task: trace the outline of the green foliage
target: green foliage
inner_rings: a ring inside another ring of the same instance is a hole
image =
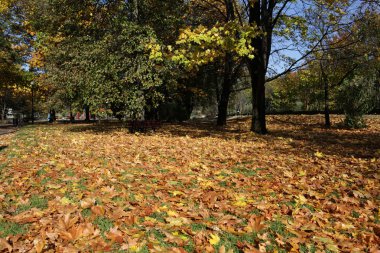
[[[29,9],[33,27],[38,31],[36,44],[45,56],[46,84],[53,84],[51,103],[56,105],[59,100],[63,106],[68,106],[72,109],[83,108],[83,104],[90,106],[92,112],[102,116],[113,115],[120,118],[127,116],[134,118],[141,118],[145,110],[151,110],[157,108],[167,95],[171,85],[176,85],[176,68],[172,62],[152,59],[149,44],[161,45],[161,40],[173,40],[167,30],[163,31],[162,23],[166,29],[170,26],[174,29],[182,23],[178,19],[182,4],[176,3],[170,9],[168,3],[161,7],[165,12],[158,14],[150,15],[149,6],[158,4],[158,2],[144,1],[139,1],[140,14],[138,23],[132,16],[134,7],[127,2],[119,1],[96,4],[92,1],[84,1],[80,4],[72,4],[59,0],[52,1],[37,1],[36,5],[45,7],[40,9]],[[158,15],[172,15],[164,21],[158,22]],[[62,17],[62,9],[66,10]],[[61,20],[66,20],[63,25]],[[50,9],[50,13],[45,12]]]
[[[294,73],[292,73],[268,83],[267,87],[268,87],[269,98],[268,98],[270,110],[278,112],[285,111],[296,111],[302,110],[306,111],[311,110],[322,110],[323,100],[323,90],[321,86],[318,70],[314,64],[310,64],[307,68]]]
[[[374,108],[376,99],[376,92],[375,82],[375,78],[371,77],[361,76],[356,76],[351,80],[346,80],[340,88],[339,93],[337,97],[338,102],[344,112],[346,117],[344,122],[347,127],[354,128],[360,128],[365,127],[365,122],[363,118],[363,115],[369,112]]]

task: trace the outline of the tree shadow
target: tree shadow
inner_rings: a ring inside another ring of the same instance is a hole
[[[280,119],[273,119],[283,126],[283,128],[277,127],[270,132],[270,135],[274,137],[294,140],[289,144],[294,148],[304,152],[312,152],[318,150],[324,154],[335,155],[342,157],[371,158],[378,156],[377,152],[380,150],[380,137],[379,130],[380,118],[372,120],[371,124],[373,127],[362,129],[348,129],[341,126],[341,117],[336,117],[333,125],[330,129],[325,128],[323,123],[314,121],[311,122],[306,120],[288,122]]]
[[[78,123],[70,125],[68,129],[68,131],[73,132],[77,132],[75,133],[82,132],[103,133],[107,133],[111,132],[118,131],[125,129],[127,129],[124,123],[122,122],[112,122],[92,123],[87,123],[81,122],[83,123]]]
[[[342,157],[372,158],[377,156],[380,149],[380,133],[379,135],[380,117],[376,119],[371,123],[375,126],[369,129],[353,130],[339,128],[339,123],[342,118],[337,116],[332,118],[333,124],[332,128],[326,129],[323,124],[323,116],[295,116],[283,115],[281,116],[268,116],[268,123],[269,134],[264,136],[251,133],[249,130],[250,122],[249,118],[241,118],[230,120],[226,127],[217,127],[214,122],[209,120],[191,121],[180,123],[164,123],[160,128],[155,131],[150,131],[139,133],[141,135],[162,135],[172,137],[209,138],[214,138],[226,140],[236,140],[242,142],[262,142],[267,144],[266,149],[287,154],[297,152],[307,155],[313,155],[317,150],[327,155],[334,155]],[[123,122],[106,122],[99,124],[74,125],[69,127],[68,131],[73,132],[85,132],[106,134],[118,131],[124,131],[129,134],[128,129]],[[286,145],[279,144],[282,140],[288,140]]]
[[[0,147],[0,152],[1,152],[7,148],[9,146],[3,145],[1,146]]]
[[[182,123],[168,124],[163,128],[163,132],[168,134],[172,136],[176,136],[180,137],[187,136],[193,138],[206,138],[208,137],[224,139],[235,139],[239,135],[248,131],[242,128],[237,127],[235,122],[233,127],[221,127],[217,126],[213,123],[209,122],[184,122]]]

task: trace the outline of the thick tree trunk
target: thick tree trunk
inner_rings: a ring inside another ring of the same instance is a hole
[[[223,76],[222,90],[220,98],[218,105],[218,112],[217,125],[222,126],[226,125],[227,117],[228,105],[232,87],[234,81],[232,77],[233,75],[233,67],[234,63],[233,61],[233,57],[231,53],[226,53],[225,57],[224,78]],[[235,20],[235,15],[233,1],[231,0],[225,0],[226,12],[226,22],[230,21]]]
[[[251,131],[255,132],[259,134],[267,134],[266,121],[266,115],[265,90],[265,73],[260,66],[261,65],[254,63],[257,61],[252,61],[250,62],[252,89],[252,114]]]
[[[233,67],[233,62],[232,55],[228,53],[225,58],[224,79],[223,79],[221,96],[218,105],[218,113],[217,124],[218,126],[222,126],[226,125],[228,107],[229,99],[230,96],[233,83],[232,77]]]
[[[273,26],[272,19],[273,10],[276,4],[276,1],[272,0],[270,1],[253,1],[249,8],[249,23],[253,25],[257,25],[263,34],[253,39],[251,44],[255,51],[253,60],[249,60],[249,68],[251,77],[252,93],[252,116],[251,131],[261,134],[267,134],[266,123],[266,113],[265,92],[266,74],[271,50]]]

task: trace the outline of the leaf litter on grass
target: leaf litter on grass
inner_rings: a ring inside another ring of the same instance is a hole
[[[191,124],[164,125],[158,132],[149,134],[131,134],[123,128],[107,131],[92,131],[90,127],[62,125],[40,125],[21,129],[18,133],[1,137],[0,145],[9,146],[0,155],[0,163],[4,164],[0,173],[0,250],[48,252],[64,251],[77,252],[97,251],[146,252],[345,252],[377,252],[379,243],[379,159],[376,155],[379,143],[380,118],[371,118],[368,130],[322,129],[316,116],[274,116],[269,118],[270,136],[260,136],[241,130],[244,125],[248,128],[249,120],[243,119],[229,123],[229,127],[223,130]]]

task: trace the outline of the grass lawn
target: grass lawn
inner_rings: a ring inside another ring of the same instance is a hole
[[[380,241],[379,201],[380,129],[380,117],[368,118],[369,128],[360,130],[322,129],[323,116],[270,116],[268,122],[270,135],[260,136],[249,133],[249,119],[233,120],[225,130],[202,124],[165,124],[157,133],[133,134],[117,125],[45,125],[27,126],[12,134],[0,136],[0,251],[29,252],[238,252],[377,252]],[[337,116],[333,116],[334,124],[342,119]]]

